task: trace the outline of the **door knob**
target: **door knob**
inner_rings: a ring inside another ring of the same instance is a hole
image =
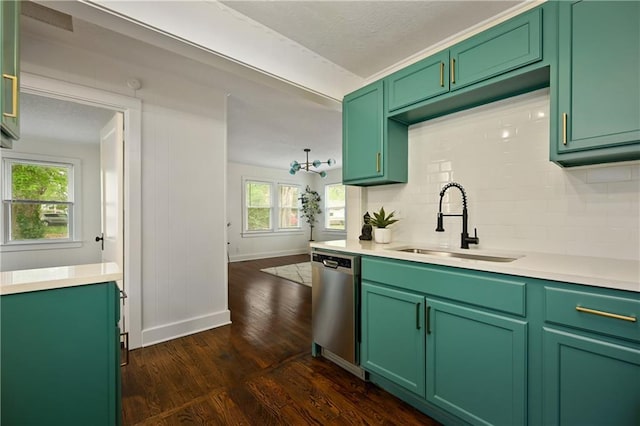
[[[101,250],[104,250],[104,235],[103,232],[100,236],[96,236],[95,239],[96,242],[101,242]]]

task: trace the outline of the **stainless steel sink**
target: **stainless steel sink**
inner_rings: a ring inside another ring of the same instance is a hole
[[[419,254],[447,257],[466,259],[494,262],[511,262],[516,260],[520,257],[495,256],[493,255],[486,255],[469,253],[465,253],[446,251],[417,248],[403,248],[401,249],[396,249],[396,251]]]

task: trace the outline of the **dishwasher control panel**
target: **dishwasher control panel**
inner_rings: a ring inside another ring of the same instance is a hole
[[[352,259],[339,256],[335,256],[327,254],[322,253],[312,253],[312,261],[324,264],[334,265],[341,268],[352,269]]]

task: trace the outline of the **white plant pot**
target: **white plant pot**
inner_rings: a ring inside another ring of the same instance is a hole
[[[391,241],[391,229],[387,228],[375,228],[374,231],[374,240],[376,243],[383,244],[390,243]]]

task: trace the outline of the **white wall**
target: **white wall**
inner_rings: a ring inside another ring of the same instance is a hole
[[[142,100],[142,268],[142,341],[146,345],[229,323],[230,319],[227,302],[226,233],[225,210],[219,206],[225,201],[226,157],[226,95],[215,89],[197,84],[176,74],[164,73],[161,67],[145,65],[147,60],[152,61],[157,52],[151,48],[140,51],[136,61],[118,59],[118,51],[102,54],[95,50],[79,49],[25,34],[22,39],[22,70],[29,72],[113,92],[137,97]],[[126,87],[126,81],[133,77],[140,78],[143,88],[135,92]],[[184,62],[186,68],[190,61],[173,55],[168,60]]]
[[[100,245],[93,240],[101,232],[100,147],[98,143],[73,144],[55,140],[54,138],[44,140],[24,137],[14,144],[13,153],[24,153],[39,154],[57,157],[75,158],[81,161],[81,179],[81,202],[80,206],[82,219],[80,228],[81,242],[81,247],[19,251],[3,251],[0,257],[0,270],[6,271],[68,265],[97,263],[101,261],[101,252]]]
[[[576,168],[562,168],[548,161],[549,139],[549,95],[546,89],[414,125],[409,129],[409,183],[370,188],[366,190],[366,205],[370,212],[384,204],[385,209],[398,211],[402,220],[394,226],[394,240],[460,247],[461,218],[445,218],[445,233],[435,233],[440,189],[446,182],[455,181],[463,185],[468,195],[470,233],[477,226],[481,248],[519,250],[637,260],[640,256],[639,216],[640,168],[638,162]],[[461,211],[461,195],[454,187],[447,191],[443,206],[445,212],[457,213]]]

